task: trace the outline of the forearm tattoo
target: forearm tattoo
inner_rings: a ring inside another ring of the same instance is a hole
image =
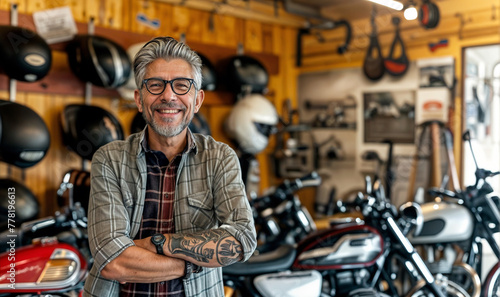
[[[167,246],[172,254],[184,254],[200,262],[208,262],[215,257],[218,263],[224,266],[234,263],[241,259],[242,255],[241,245],[235,241],[229,233],[224,230],[207,230],[202,233],[196,234],[171,234],[169,242]],[[207,244],[211,242],[215,243],[215,249],[207,246]]]

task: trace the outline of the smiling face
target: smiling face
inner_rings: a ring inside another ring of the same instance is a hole
[[[135,99],[137,107],[142,114],[146,122],[153,131],[159,136],[170,138],[179,135],[182,137],[186,135],[186,130],[194,115],[199,109],[204,98],[204,94],[202,90],[197,92],[193,84],[189,92],[183,95],[178,95],[173,92],[169,82],[162,93],[158,95],[154,95],[149,92],[144,84],[140,89],[135,91]],[[177,78],[192,78],[192,70],[189,63],[181,59],[174,59],[169,61],[159,58],[154,61],[147,67],[144,78],[146,79],[155,78],[166,80],[171,80]]]

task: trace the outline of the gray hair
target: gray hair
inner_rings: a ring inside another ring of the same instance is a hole
[[[196,91],[200,90],[202,81],[202,62],[199,56],[185,44],[178,41],[171,37],[156,37],[144,45],[142,49],[137,53],[134,59],[134,73],[135,79],[138,89],[141,89],[147,66],[154,61],[159,58],[165,59],[167,61],[174,59],[180,59],[184,60],[191,65],[193,78],[194,80]]]

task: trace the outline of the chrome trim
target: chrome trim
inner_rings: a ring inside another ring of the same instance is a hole
[[[371,240],[374,238],[374,234],[366,233],[368,234],[355,234],[357,235],[348,234],[341,237],[333,246],[329,247],[316,248],[312,250],[303,252],[299,255],[298,260],[301,260],[314,258],[327,256],[327,255],[338,252],[341,246],[347,242],[363,239]]]

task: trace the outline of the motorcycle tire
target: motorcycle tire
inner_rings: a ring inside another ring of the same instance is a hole
[[[483,291],[481,296],[488,297],[492,297],[499,296],[500,292],[500,262],[498,262],[490,271],[484,283],[483,287]]]

